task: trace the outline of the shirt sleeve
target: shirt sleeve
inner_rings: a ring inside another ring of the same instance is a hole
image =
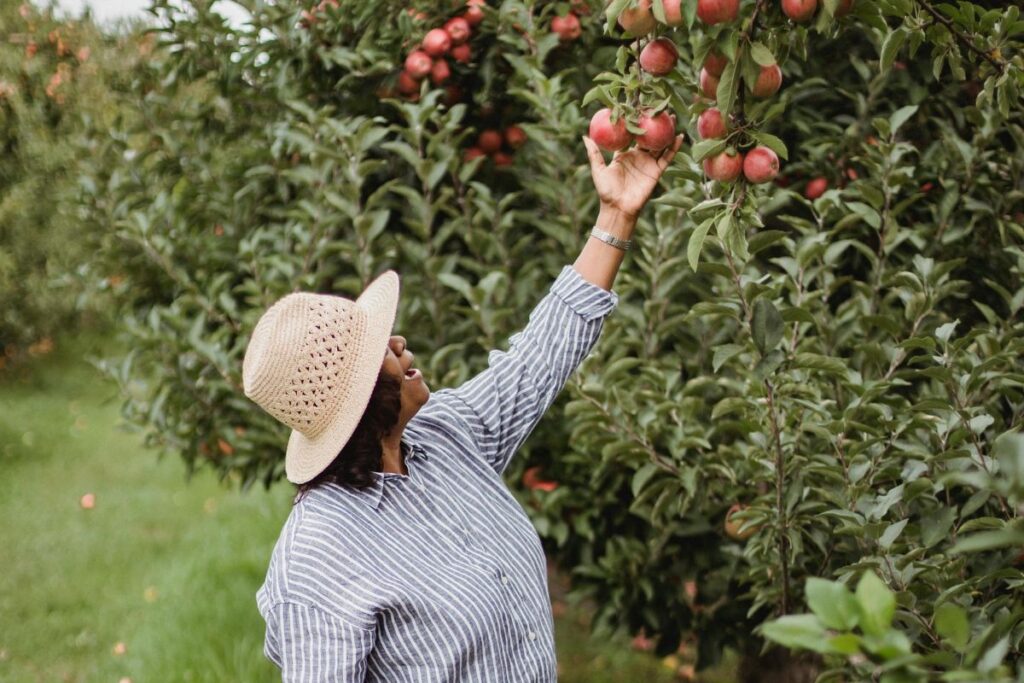
[[[438,390],[431,399],[443,403],[471,436],[477,448],[492,468],[501,476],[512,457],[554,401],[568,379],[596,343],[606,317],[618,304],[618,295],[586,280],[570,265],[565,265],[547,294],[530,313],[528,324],[509,338],[509,350],[490,350],[487,368],[457,388]]]
[[[267,627],[264,652],[268,659],[281,669],[282,683],[364,682],[367,672],[367,659],[375,641],[375,632],[357,626],[313,606],[290,602],[281,602],[274,605],[267,615]]]

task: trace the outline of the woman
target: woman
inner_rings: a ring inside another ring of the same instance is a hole
[[[286,295],[263,314],[254,331],[243,362],[244,392],[271,415],[293,428],[286,451],[285,473],[300,491],[275,547],[256,603],[267,624],[264,652],[281,669],[284,681],[556,681],[556,658],[545,558],[537,532],[501,479],[509,461],[599,337],[604,319],[619,301],[611,287],[641,209],[682,142],[682,134],[659,157],[638,149],[617,153],[608,166],[594,141],[584,137],[601,206],[595,230],[572,267],[566,265],[521,332],[511,336],[509,351],[491,351],[488,368],[459,387],[430,393],[402,336],[391,335],[400,284],[393,270],[380,275],[356,300],[302,292]]]

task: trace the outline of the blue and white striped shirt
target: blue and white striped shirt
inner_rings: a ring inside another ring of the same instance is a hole
[[[572,266],[566,265],[523,329],[509,337],[509,351],[491,350],[487,368],[455,389],[436,390],[404,429],[402,447],[408,474],[379,473],[375,485],[363,491],[330,483],[312,490],[292,508],[273,551],[266,579],[257,593],[257,605],[267,624],[264,652],[282,671],[283,681],[480,682],[556,681],[556,662],[553,624],[544,553],[538,534],[501,477],[510,460],[596,342],[606,316],[617,306],[618,296],[583,279]]]

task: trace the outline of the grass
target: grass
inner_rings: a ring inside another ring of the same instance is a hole
[[[223,487],[209,471],[185,484],[183,464],[170,458],[160,459],[141,445],[141,435],[120,428],[118,390],[82,359],[101,350],[102,336],[88,335],[58,342],[56,352],[0,376],[0,518],[0,545],[7,559],[0,577],[0,680],[10,683],[122,681],[270,682],[280,680],[279,672],[262,655],[264,626],[253,597],[263,579],[269,555],[291,503],[288,485],[245,493]],[[677,680],[668,664],[629,649],[627,635],[604,643],[587,638],[587,609],[570,607],[555,620],[561,682],[594,683],[643,680],[649,683]],[[84,510],[79,500],[87,492],[95,495],[95,507]]]

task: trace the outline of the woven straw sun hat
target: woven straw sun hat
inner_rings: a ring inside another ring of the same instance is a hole
[[[286,450],[285,469],[287,480],[296,484],[308,482],[328,467],[351,436],[364,413],[386,353],[396,313],[399,294],[399,276],[389,269],[377,277],[355,301],[334,295],[299,292],[286,295],[273,304],[259,319],[247,346],[243,362],[243,388],[246,395],[268,413],[292,429]]]

